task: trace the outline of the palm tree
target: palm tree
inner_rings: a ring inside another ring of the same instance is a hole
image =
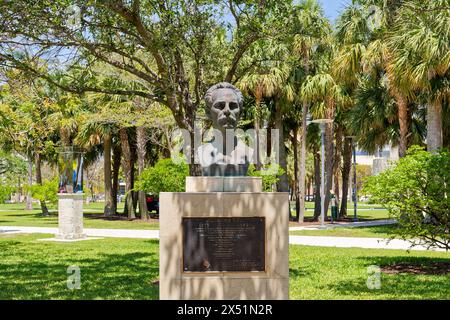
[[[346,103],[346,99],[341,87],[337,84],[332,76],[328,73],[321,72],[313,76],[308,76],[301,88],[301,98],[305,103],[314,104],[314,108],[311,109],[312,113],[315,118],[325,118],[334,120],[335,117],[336,105],[343,105]],[[327,124],[325,130],[325,154],[326,162],[325,166],[326,176],[326,183],[325,188],[326,192],[325,205],[325,212],[327,212],[329,199],[329,190],[331,190],[333,173],[333,124]]]
[[[334,62],[335,68],[334,72],[341,81],[354,90],[357,85],[359,74],[377,73],[380,68],[384,70],[387,80],[389,84],[388,88],[391,95],[395,100],[398,108],[399,128],[400,133],[399,138],[399,156],[404,156],[408,147],[410,144],[409,137],[411,129],[410,112],[408,106],[413,97],[411,89],[409,85],[410,80],[404,72],[394,72],[392,68],[392,63],[393,59],[392,50],[387,46],[386,35],[392,23],[392,19],[398,7],[398,3],[390,1],[386,2],[376,1],[363,1],[363,5],[353,5],[346,9],[340,17],[337,24],[336,39],[341,44]],[[382,13],[382,19],[380,19],[379,24],[375,30],[371,29],[369,25],[371,10],[374,3],[378,5]]]
[[[300,65],[303,69],[303,74],[307,76],[315,73],[315,60],[320,59],[321,53],[317,50],[319,46],[329,46],[329,35],[331,32],[331,28],[327,19],[323,16],[319,4],[315,1],[304,1],[300,3],[301,10],[298,16],[297,25],[297,33],[294,37],[293,43],[294,51],[301,59]],[[307,124],[308,104],[305,100],[301,104],[302,109],[301,113],[300,154],[300,166],[298,184],[298,193],[296,196],[297,200],[298,222],[303,222],[304,218],[305,204],[306,168],[306,153],[307,145],[306,141],[307,131]]]
[[[99,113],[90,115],[89,120],[82,124],[80,131],[77,137],[78,142],[88,148],[92,147],[101,143],[103,144],[104,172],[105,203],[104,208],[104,216],[110,216],[116,214],[116,208],[113,199],[114,198],[112,184],[111,158],[112,144],[112,137],[117,131],[117,123],[113,120],[109,120],[109,115],[101,112]]]
[[[255,145],[257,149],[256,156],[257,154],[256,165],[257,170],[261,169],[261,154],[258,148],[260,144],[259,139],[262,117],[261,103],[264,97],[274,97],[279,92],[283,90],[282,87],[289,75],[289,70],[287,70],[286,66],[280,66],[276,61],[272,60],[269,61],[258,70],[247,74],[238,81],[237,85],[244,93],[253,95],[255,99],[254,118],[255,137],[256,137]],[[285,49],[274,45],[272,46],[268,46],[261,49],[266,57],[272,55]],[[281,136],[279,141],[282,141]]]
[[[427,96],[427,147],[429,151],[433,151],[443,146],[442,125],[442,103],[450,97],[450,90],[448,84],[450,61],[450,27],[448,22],[450,18],[447,0],[429,0],[423,1],[411,0],[405,2],[398,11],[393,29],[388,38],[388,45],[393,54],[391,67],[393,72],[405,74],[410,81],[407,85]]]

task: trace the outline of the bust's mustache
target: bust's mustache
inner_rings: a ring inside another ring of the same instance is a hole
[[[235,124],[236,122],[236,118],[234,116],[230,115],[229,116],[223,115],[218,118],[217,123],[220,125]]]

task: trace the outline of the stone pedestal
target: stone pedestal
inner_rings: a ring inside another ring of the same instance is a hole
[[[241,177],[186,177],[186,192],[262,192],[262,178],[258,177]]]
[[[56,236],[57,239],[66,240],[71,240],[84,239],[87,237],[83,232],[83,193],[72,194],[74,193],[58,193],[58,233]]]
[[[189,192],[179,193],[160,193],[160,299],[205,299],[212,300],[231,299],[250,299],[254,300],[271,299],[288,299],[289,289],[288,220],[288,193],[271,193],[261,192],[262,184],[261,179],[250,177],[234,177],[226,182],[230,177],[188,177],[186,181]],[[263,271],[241,271],[237,272],[221,271],[186,272],[183,268],[183,219],[196,218],[238,218],[241,217],[262,217],[265,222],[265,255]],[[229,192],[225,191],[204,191],[192,192],[192,190],[226,190],[225,184],[235,186],[231,189],[243,188],[250,191]]]

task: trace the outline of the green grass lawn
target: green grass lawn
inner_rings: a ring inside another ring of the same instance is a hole
[[[51,235],[6,235],[0,235],[0,299],[158,299],[158,286],[152,282],[158,278],[158,241],[138,239],[105,239],[67,243],[42,242],[37,240]],[[381,289],[368,289],[366,283],[368,275],[367,268],[371,265],[387,265],[397,263],[418,263],[423,264],[440,261],[450,263],[450,253],[432,252],[366,249],[290,246],[290,299],[450,299],[450,275],[381,274]],[[79,266],[81,273],[81,290],[71,290],[67,288],[68,266]]]
[[[0,204],[0,225],[8,226],[25,226],[48,227],[57,227],[58,223],[57,218],[57,212],[56,208],[50,208],[50,216],[44,218],[40,213],[39,205],[34,204],[34,210],[28,211],[24,210],[26,204],[20,203],[18,204]],[[124,218],[120,220],[113,220],[102,218],[103,209],[104,203],[98,202],[83,205],[84,213],[84,227],[89,228],[128,229],[159,229],[159,225],[158,220],[152,219],[148,222],[143,222],[138,219],[133,221],[129,221]],[[378,209],[379,205],[370,205],[366,209],[358,211],[358,217],[365,220],[374,219],[385,219],[389,217],[386,209]],[[307,201],[307,208],[305,216],[308,218],[313,216],[313,203]],[[118,203],[118,212],[123,212],[123,203]],[[367,204],[360,204],[360,206],[368,206]],[[295,223],[291,223],[290,226],[295,226]]]
[[[308,230],[290,231],[289,235],[310,236],[325,236],[348,237],[360,237],[383,238],[388,238],[391,236],[392,232],[398,226],[394,225],[382,225],[384,226],[363,227],[359,227],[349,228],[339,227],[334,229],[320,230]]]
[[[50,216],[45,217],[41,215],[41,211],[36,208],[36,210],[26,211],[23,204],[2,204],[0,207],[0,225],[9,226],[24,226],[47,227],[58,227],[58,220],[56,208],[50,209]],[[151,219],[147,222],[143,222],[138,219],[131,221],[125,220],[109,220],[101,217],[103,210],[103,203],[92,203],[88,205],[84,204],[83,206],[84,216],[84,227],[89,228],[114,229],[159,229],[159,222],[155,219]],[[119,205],[119,211],[123,210],[123,203]]]

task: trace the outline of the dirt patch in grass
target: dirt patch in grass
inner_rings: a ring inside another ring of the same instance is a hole
[[[386,266],[382,266],[381,269],[382,272],[388,274],[398,274],[403,273],[423,275],[443,275],[450,274],[450,262],[434,262],[436,263],[425,264],[427,265],[402,263]]]

